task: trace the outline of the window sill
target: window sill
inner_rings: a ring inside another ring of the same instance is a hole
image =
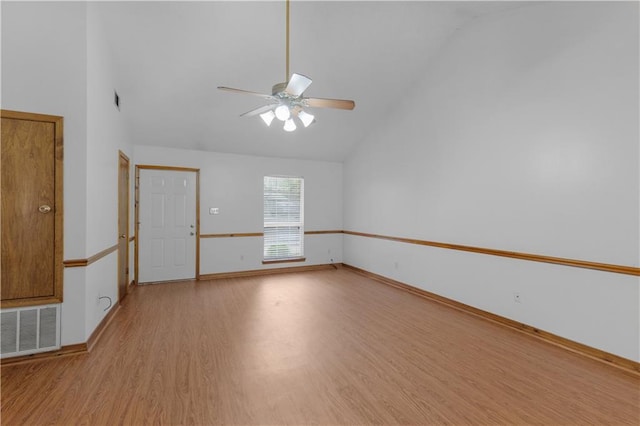
[[[298,262],[302,262],[306,261],[306,257],[298,257],[296,258],[277,259],[271,260],[264,260],[263,259],[262,264],[270,264],[281,263]]]

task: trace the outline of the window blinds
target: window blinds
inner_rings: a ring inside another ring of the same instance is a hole
[[[277,260],[302,257],[304,236],[303,222],[303,209],[304,201],[303,190],[304,182],[303,178],[297,177],[264,176],[264,260]]]

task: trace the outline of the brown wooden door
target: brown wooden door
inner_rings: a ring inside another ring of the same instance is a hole
[[[62,229],[61,167],[62,153],[62,118],[6,111],[2,111],[1,128],[1,194],[2,198],[1,217],[1,298],[3,307],[61,301],[62,297]]]
[[[118,299],[121,301],[127,293],[129,277],[128,271],[129,267],[128,243],[129,227],[128,223],[129,213],[129,159],[120,151],[119,158],[118,189],[118,285]]]

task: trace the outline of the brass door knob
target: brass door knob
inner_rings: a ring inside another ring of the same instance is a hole
[[[38,208],[39,212],[40,212],[44,214],[51,212],[52,208],[48,205],[42,205]]]
[[[120,237],[120,239],[125,239],[126,237],[126,235],[125,234],[121,234]]]

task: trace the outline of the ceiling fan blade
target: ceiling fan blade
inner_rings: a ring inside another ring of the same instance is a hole
[[[312,81],[311,79],[305,76],[300,74],[294,73],[288,83],[284,91],[284,92],[293,97],[298,97],[311,85]]]
[[[269,104],[271,105],[267,105],[259,107],[244,113],[239,116],[241,117],[249,117],[261,114],[273,109],[278,105],[274,104]]]
[[[317,108],[332,108],[349,110],[353,110],[355,107],[355,102],[352,100],[334,99],[312,98],[306,98],[304,101],[308,107]]]
[[[227,91],[234,93],[237,93],[251,95],[260,97],[266,99],[273,100],[277,99],[274,96],[245,90],[227,87],[221,86],[216,87],[220,90]]]

